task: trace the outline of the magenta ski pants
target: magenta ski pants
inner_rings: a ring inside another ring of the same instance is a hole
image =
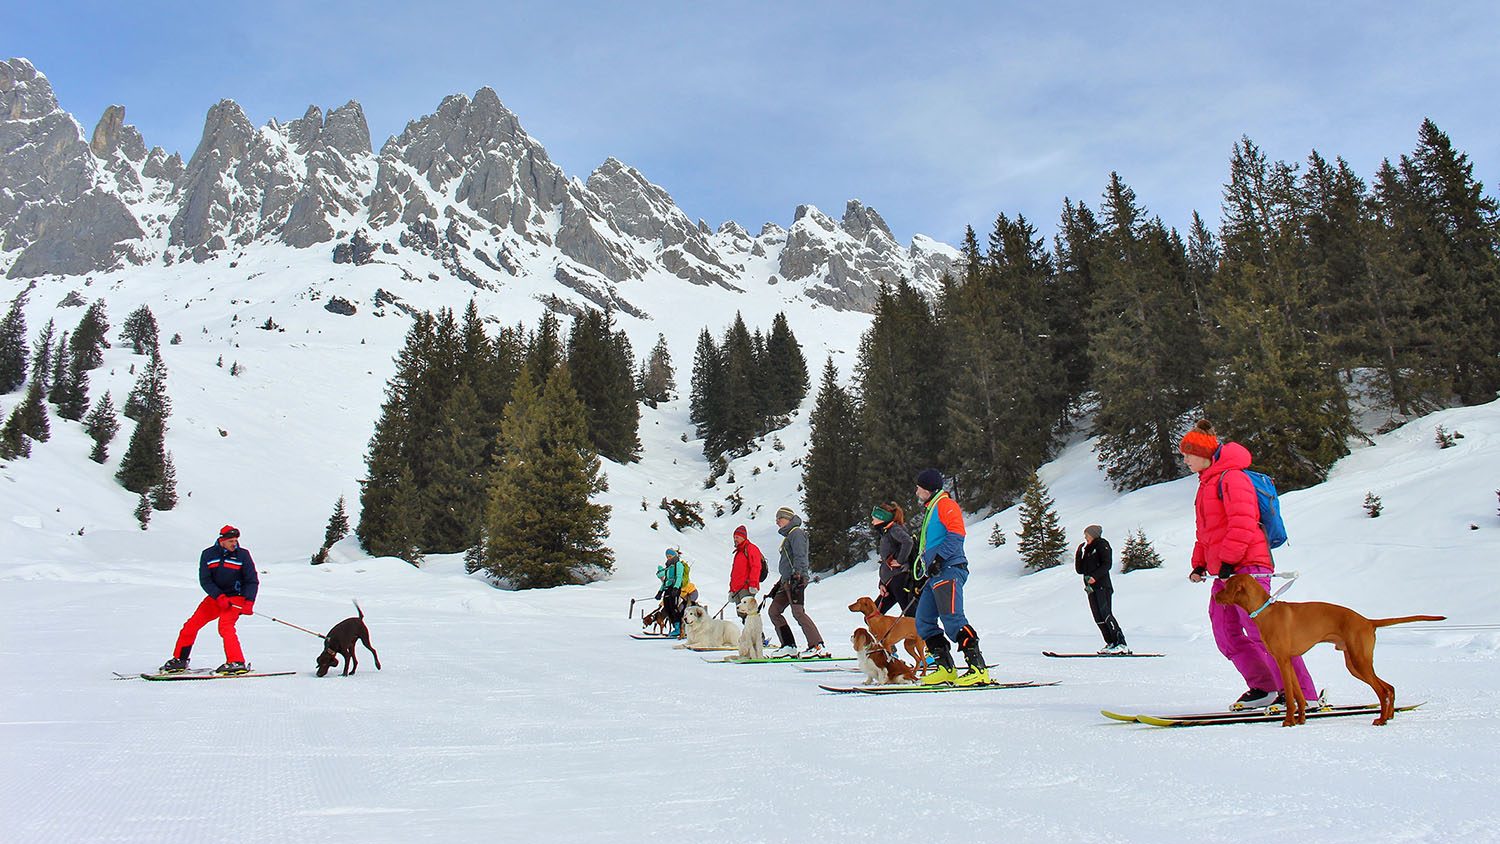
[[[1209,615],[1216,644],[1223,655],[1229,659],[1242,676],[1248,687],[1270,691],[1283,691],[1280,669],[1265,647],[1255,623],[1244,609],[1236,605],[1221,605],[1211,599],[1225,587],[1226,581],[1215,578],[1212,585],[1209,606]],[[1316,701],[1319,693],[1301,657],[1292,659],[1293,669],[1308,701]],[[1265,569],[1247,568],[1238,572],[1251,574],[1264,587],[1270,590],[1270,579]]]

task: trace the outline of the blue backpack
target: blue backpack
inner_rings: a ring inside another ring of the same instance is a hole
[[[1249,478],[1256,493],[1259,512],[1259,524],[1266,536],[1269,548],[1277,548],[1286,543],[1288,538],[1280,510],[1278,493],[1273,478],[1262,473],[1243,469],[1245,475]],[[1223,500],[1223,476],[1221,473],[1218,484],[1219,499]]]

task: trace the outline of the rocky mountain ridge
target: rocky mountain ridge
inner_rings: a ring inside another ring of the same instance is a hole
[[[903,247],[877,212],[852,199],[837,222],[810,205],[798,206],[789,230],[768,222],[756,236],[731,220],[714,229],[688,218],[665,190],[625,163],[609,157],[584,180],[568,177],[489,87],[444,98],[434,112],[412,121],[374,153],[362,107],[354,101],[325,112],[312,105],[301,118],[255,127],[235,101],[224,99],[209,109],[200,142],[189,160],[149,147],[118,104],[108,107],[87,139],[81,124],[60,106],[46,77],[23,58],[0,63],[0,270],[13,279],[103,272],[140,264],[215,261],[263,245],[325,249],[398,263],[403,249],[438,258],[453,278],[494,290],[523,273],[551,275],[574,305],[638,310],[630,303],[630,285],[666,279],[748,293],[768,285],[786,285],[824,306],[859,311],[871,308],[879,285],[903,277],[932,290],[958,257],[954,248],[919,235]]]

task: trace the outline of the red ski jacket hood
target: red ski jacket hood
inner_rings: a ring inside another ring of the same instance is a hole
[[[1199,485],[1195,501],[1196,538],[1192,559],[1192,568],[1205,568],[1210,575],[1218,576],[1223,562],[1238,566],[1253,563],[1272,571],[1273,565],[1266,537],[1259,523],[1259,505],[1254,486],[1244,471],[1251,465],[1251,454],[1243,445],[1227,441],[1220,448],[1212,464],[1199,475]]]

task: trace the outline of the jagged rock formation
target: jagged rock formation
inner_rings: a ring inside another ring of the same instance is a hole
[[[958,256],[951,247],[919,236],[903,249],[878,213],[852,199],[838,223],[811,206],[799,206],[789,230],[767,222],[755,236],[732,220],[714,228],[688,218],[664,190],[624,163],[610,157],[584,181],[567,177],[490,88],[446,97],[433,113],[414,120],[373,154],[363,110],[353,101],[327,112],[311,105],[301,118],[254,127],[237,104],[226,99],[209,108],[200,142],[186,165],[178,154],[147,146],[120,106],[107,107],[87,141],[77,121],[60,109],[46,79],[22,58],[0,64],[0,267],[12,277],[95,272],[130,262],[206,260],[261,244],[303,248],[336,242],[329,255],[338,262],[397,264],[407,278],[449,276],[481,288],[497,289],[522,276],[551,285],[533,294],[555,308],[603,307],[641,314],[631,300],[632,285],[648,279],[672,279],[744,293],[770,284],[836,308],[869,309],[879,284],[905,277],[930,290]]]
[[[0,233],[0,252],[17,251],[7,275],[15,279],[51,273],[80,274],[116,265],[130,253],[125,243],[143,234],[132,213],[109,183],[103,168],[83,139],[81,126],[59,107],[47,79],[23,58],[0,62]]]

